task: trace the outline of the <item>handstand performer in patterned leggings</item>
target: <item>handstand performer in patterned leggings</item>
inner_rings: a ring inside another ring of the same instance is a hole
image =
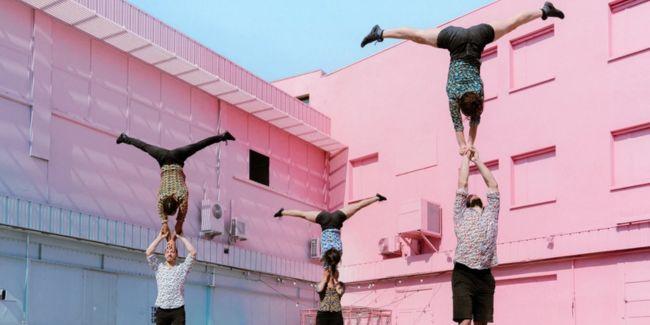
[[[539,18],[545,20],[549,17],[564,18],[564,13],[554,7],[552,3],[546,2],[542,8],[523,12],[509,19],[488,24],[481,24],[467,28],[449,26],[444,28],[422,29],[403,28],[383,30],[377,25],[373,27],[368,35],[362,40],[361,47],[373,42],[381,42],[385,38],[404,39],[438,48],[449,50],[451,58],[448,74],[447,88],[446,88],[449,101],[449,107],[459,147],[459,152],[462,156],[469,150],[473,150],[477,129],[483,109],[483,83],[480,76],[481,55],[486,45],[500,38],[520,26]],[[469,140],[465,141],[463,124],[460,116],[461,112],[470,119]]]
[[[273,217],[289,216],[301,218],[314,223],[318,223],[321,227],[322,231],[321,238],[321,257],[326,268],[336,266],[340,260],[342,252],[342,244],[340,236],[340,231],[344,222],[350,218],[361,209],[379,201],[385,201],[387,198],[377,193],[376,196],[362,200],[353,204],[348,205],[331,213],[326,211],[305,211],[280,209]]]
[[[170,150],[148,144],[138,139],[130,137],[123,133],[116,140],[116,144],[126,143],[134,146],[144,151],[157,160],[161,169],[161,181],[158,196],[157,206],[160,217],[162,221],[162,233],[167,234],[169,241],[171,235],[168,225],[168,216],[175,214],[178,209],[175,231],[177,235],[182,235],[182,227],[188,208],[188,193],[183,168],[185,160],[198,151],[212,144],[223,141],[236,140],[229,132],[225,133],[207,138],[195,143],[185,146]]]

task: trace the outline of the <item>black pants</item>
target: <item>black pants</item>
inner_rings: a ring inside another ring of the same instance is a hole
[[[213,136],[189,145],[170,150],[154,146],[136,138],[126,136],[124,143],[132,145],[144,151],[157,160],[160,166],[174,164],[184,166],[184,161],[198,151],[212,144],[225,140],[224,134]]]
[[[495,281],[490,269],[479,270],[473,269],[459,263],[455,263],[454,269],[452,275],[453,309],[453,320],[458,323],[466,319],[472,319],[476,321],[489,322],[493,322],[494,292],[495,294]]]
[[[317,312],[316,321],[316,325],[343,325],[344,323],[342,312],[333,312],[323,311],[319,311]]]
[[[156,308],[155,317],[156,325],[185,325],[185,313],[184,306],[172,309],[168,309]]]

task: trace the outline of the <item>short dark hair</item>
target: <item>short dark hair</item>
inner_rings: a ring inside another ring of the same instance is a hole
[[[163,209],[164,214],[170,216],[168,215],[173,215],[175,214],[177,209],[178,209],[178,201],[172,196],[168,196],[163,199],[162,203]]]
[[[471,208],[475,206],[479,206],[479,207],[483,208],[483,204],[481,198],[475,195],[470,195],[467,201],[466,202],[466,206],[467,208]]]
[[[465,92],[457,101],[460,109],[462,113],[466,116],[470,118],[477,118],[481,116],[483,109],[483,98],[478,94],[474,92]]]
[[[333,275],[336,271],[336,267],[340,261],[341,257],[341,255],[340,251],[334,248],[329,248],[331,249],[327,250],[323,256],[323,260],[328,268],[329,266]]]

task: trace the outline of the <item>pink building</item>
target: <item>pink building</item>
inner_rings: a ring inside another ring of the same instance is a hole
[[[351,312],[391,314],[393,324],[449,324],[451,320],[450,273],[455,245],[451,209],[459,162],[444,90],[448,53],[406,42],[328,75],[318,71],[269,84],[122,0],[3,0],[0,8],[0,284],[8,298],[0,303],[0,323],[59,324],[147,324],[156,293],[151,271],[146,267],[142,252],[158,231],[159,220],[154,207],[160,169],[152,159],[132,147],[115,145],[115,137],[122,131],[166,148],[181,145],[227,129],[238,138],[233,144],[213,146],[189,159],[186,165],[191,204],[184,228],[200,252],[186,289],[188,324],[299,324],[301,311],[317,306],[312,285],[323,271],[317,260],[310,258],[310,244],[321,230],[300,220],[271,218],[279,206],[309,210],[332,209],[380,191],[390,199],[362,211],[345,225],[342,279],[349,283],[344,303]],[[487,102],[476,144],[498,179],[502,196],[497,267],[496,324],[650,324],[650,165],[650,115],[644,96],[650,85],[650,38],[644,36],[650,4],[648,0],[558,2],[571,19],[531,23],[486,48],[483,66]],[[449,23],[467,26],[540,5],[535,0],[500,0]],[[475,170],[470,178],[470,190],[483,194],[485,187]],[[222,218],[212,218],[209,209],[217,202],[223,209]],[[296,99],[308,95],[309,106]]]
[[[482,73],[486,86],[486,105],[476,144],[498,179],[502,198],[498,250],[500,264],[496,269],[495,324],[650,324],[650,174],[650,108],[645,100],[650,84],[650,39],[642,31],[649,27],[650,1],[558,1],[569,19],[538,21],[525,26],[485,48]],[[445,87],[449,53],[406,41],[361,61],[326,75],[318,71],[278,81],[273,84],[295,96],[309,96],[310,105],[332,118],[332,136],[347,144],[346,167],[334,174],[331,190],[348,202],[378,192],[390,197],[386,203],[368,208],[346,224],[343,233],[344,248],[342,278],[351,284],[343,301],[347,305],[392,309],[396,324],[450,324],[452,318],[450,277],[455,241],[451,211],[460,160],[447,107]],[[495,2],[446,24],[470,26],[539,6],[539,1],[504,0]],[[475,171],[470,177],[470,190],[484,196],[485,184]],[[414,237],[418,230],[427,236]]]
[[[331,119],[122,0],[4,0],[0,5],[0,260],[0,288],[6,289],[9,299],[0,303],[0,323],[6,324],[9,316],[33,324],[142,324],[148,322],[157,290],[142,253],[158,232],[161,224],[155,207],[160,171],[154,159],[132,147],[114,144],[121,131],[163,147],[177,147],[229,129],[238,141],[209,147],[188,160],[185,167],[190,193],[190,205],[184,230],[198,248],[198,263],[186,288],[188,324],[297,324],[301,309],[316,306],[313,285],[323,271],[317,260],[310,258],[310,239],[318,237],[320,228],[297,220],[277,220],[271,216],[282,206],[306,210],[328,209],[330,158],[345,146],[329,136]],[[219,203],[223,212],[218,220],[211,216],[212,204]]]

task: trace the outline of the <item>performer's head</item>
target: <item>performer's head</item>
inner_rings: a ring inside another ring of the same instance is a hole
[[[178,202],[174,196],[167,196],[162,200],[163,212],[168,216],[173,215],[175,214],[177,209],[178,209]]]
[[[331,249],[327,250],[323,256],[323,259],[325,263],[332,271],[334,274],[336,271],[336,267],[340,261],[341,257],[341,255],[340,251],[334,248],[329,248]]]
[[[458,100],[458,104],[462,113],[466,116],[470,118],[476,118],[481,116],[483,109],[483,100],[479,94],[474,92],[465,92]]]
[[[170,264],[175,264],[176,259],[178,255],[178,251],[175,238],[169,241],[168,240],[165,250],[165,260]]]
[[[469,194],[467,198],[466,205],[467,208],[472,208],[476,206],[480,207],[481,209],[483,208],[483,204],[481,198],[478,196],[473,194]]]

